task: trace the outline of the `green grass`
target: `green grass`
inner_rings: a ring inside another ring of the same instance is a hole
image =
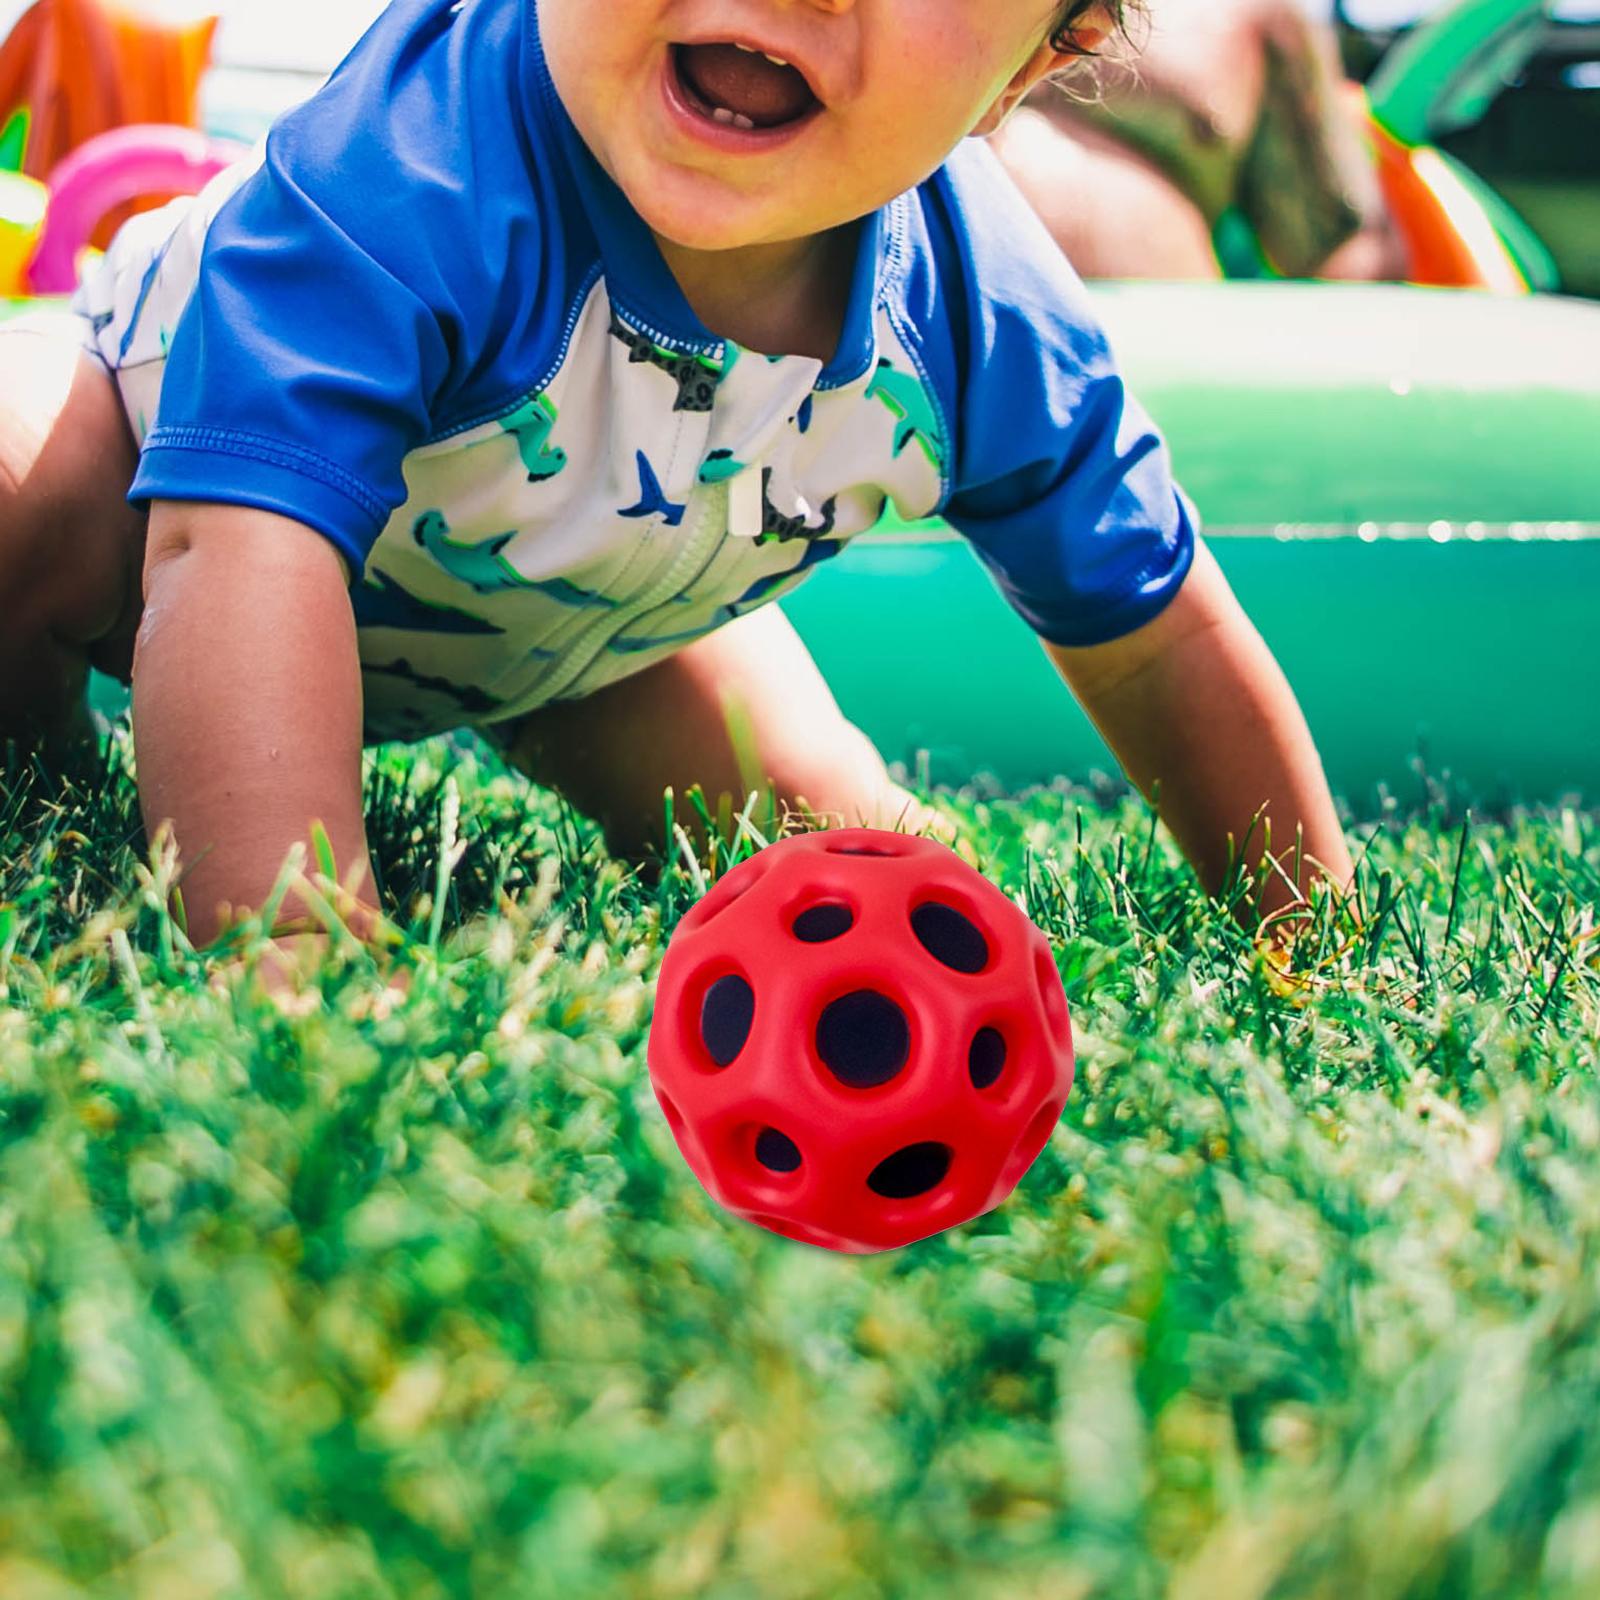
[[[1595,914],[1600,816],[1570,811],[1479,816],[1427,775],[1351,832],[1362,897],[1341,922],[1327,903],[1297,963],[1305,984],[1276,983],[1135,798],[1060,786],[1009,799],[978,785],[936,797],[1055,944],[1077,1030],[1080,1077],[1053,1140],[1008,1203],[975,1222],[899,1252],[852,1258],[795,1245],[728,1216],[698,1188],[654,1102],[644,1064],[655,972],[669,931],[715,871],[680,858],[653,889],[608,857],[595,826],[469,746],[389,747],[369,755],[368,826],[390,911],[410,932],[411,995],[385,1015],[369,958],[331,959],[301,1015],[208,979],[159,903],[120,735],[100,768],[0,767],[0,1597],[79,1597],[582,1597],[1228,1600],[1592,1597],[1600,1584],[1600,1112]],[[455,793],[460,856],[438,893]]]

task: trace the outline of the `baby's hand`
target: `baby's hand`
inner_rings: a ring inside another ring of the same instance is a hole
[[[255,980],[263,992],[285,1016],[307,1015],[321,1004],[314,977],[333,949],[331,936],[321,932],[280,935],[263,949],[253,968]],[[383,988],[375,997],[362,996],[348,1013],[357,1020],[370,1016],[382,1021],[409,992],[410,969],[392,964],[387,957],[380,957]],[[214,992],[227,996],[236,977],[248,982],[252,966],[243,958],[234,958],[219,969],[209,982]]]
[[[247,987],[252,972],[261,992],[287,1014],[305,1015],[318,1006],[317,977],[336,947],[334,936],[318,918],[286,915],[280,910],[269,941],[259,947],[253,960],[242,956],[224,962],[212,979],[211,988],[226,995],[232,987],[230,980],[242,974]],[[339,947],[346,950],[359,942],[374,954],[386,987],[379,1003],[384,1016],[409,988],[409,971],[394,964],[395,949],[404,943],[403,935],[380,910],[354,892],[371,876],[370,863],[365,863],[342,884],[335,875],[338,866],[325,832],[315,821],[311,830],[323,870],[314,873],[311,880],[297,870],[288,886],[294,895],[334,914],[340,925]],[[224,922],[235,921],[235,907],[225,903],[217,909]],[[375,1005],[365,1002],[353,1015],[370,1015]]]
[[[928,835],[949,846],[954,846],[958,836],[957,826],[953,820],[913,797],[897,823],[902,831]]]
[[[971,842],[962,836],[957,822],[934,809],[900,786],[893,784],[886,817],[877,824],[887,829],[932,837],[953,850],[970,865],[981,870],[981,858]]]

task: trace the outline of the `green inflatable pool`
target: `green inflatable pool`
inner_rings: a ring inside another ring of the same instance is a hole
[[[1218,560],[1299,695],[1336,791],[1363,802],[1376,784],[1416,793],[1415,756],[1451,771],[1485,797],[1555,799],[1569,793],[1600,794],[1600,697],[1594,690],[1592,646],[1600,602],[1600,305],[1551,296],[1512,298],[1404,286],[1240,283],[1095,285],[1093,292],[1133,387],[1168,434],[1180,477],[1196,501]],[[1117,767],[1030,631],[1010,609],[966,543],[942,524],[885,525],[858,539],[783,603],[849,715],[887,756],[933,782],[961,782],[986,769],[1010,787]],[[121,688],[101,679],[96,704],[117,709]]]
[[[1392,286],[1228,283],[1213,285],[1096,285],[1093,291],[1133,387],[1168,434],[1180,477],[1199,505],[1217,559],[1299,695],[1335,789],[1357,801],[1378,785],[1416,793],[1415,754],[1436,774],[1447,767],[1481,795],[1551,799],[1573,792],[1600,793],[1600,711],[1590,648],[1600,608],[1600,306],[1554,297],[1513,298]],[[1031,634],[1011,612],[966,544],[938,523],[862,538],[784,604],[849,714],[890,758],[950,783],[986,767],[1009,786],[1117,767]]]

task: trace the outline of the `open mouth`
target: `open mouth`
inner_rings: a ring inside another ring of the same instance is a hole
[[[751,134],[791,130],[821,111],[822,106],[803,74],[788,61],[733,43],[672,46],[674,86],[682,102],[695,114],[716,124]]]

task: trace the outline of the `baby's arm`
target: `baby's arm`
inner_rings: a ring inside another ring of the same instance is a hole
[[[1043,641],[1048,653],[1132,780],[1148,798],[1159,780],[1159,812],[1211,892],[1224,880],[1231,838],[1254,869],[1268,848],[1260,823],[1250,835],[1252,819],[1265,802],[1271,854],[1294,880],[1296,827],[1303,829],[1300,891],[1319,868],[1341,892],[1350,886],[1354,871],[1315,746],[1297,702],[1277,662],[1245,614],[1205,542],[1197,539],[1193,567],[1170,603],[1153,620],[1122,638],[1090,647],[1070,648]],[[1285,879],[1271,872],[1258,908],[1265,917],[1296,903]]]
[[[341,879],[359,864],[365,875],[351,886],[364,908],[343,913],[353,932],[367,934],[373,899],[361,790],[362,702],[355,626],[344,559],[326,537],[289,518],[242,506],[156,501],[152,507],[144,575],[145,604],[131,672],[140,800],[149,834],[170,818],[178,847],[189,939],[198,948],[212,942],[233,920],[263,907],[294,840],[307,842],[307,878],[316,871],[309,824],[319,818],[327,832]],[[279,909],[278,924],[311,914],[292,889]]]

